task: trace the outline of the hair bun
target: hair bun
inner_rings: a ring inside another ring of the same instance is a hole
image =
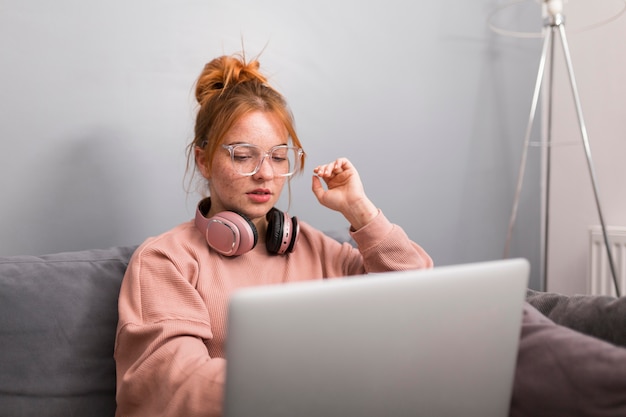
[[[259,71],[260,63],[256,60],[247,62],[243,56],[235,55],[230,56],[222,56],[214,59],[206,64],[197,81],[196,88],[196,99],[201,106],[208,99],[216,94],[220,94],[229,87],[245,82],[256,81],[260,83],[266,83],[268,79]]]

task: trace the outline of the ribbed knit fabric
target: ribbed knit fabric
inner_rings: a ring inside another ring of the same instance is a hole
[[[270,255],[262,243],[252,251],[237,257],[225,257],[209,249],[204,238],[191,221],[144,242],[133,255],[122,284],[119,300],[119,319],[115,350],[117,373],[117,417],[158,416],[220,416],[225,378],[225,347],[227,303],[231,293],[241,287],[338,277],[371,272],[432,267],[432,260],[420,246],[410,240],[400,226],[391,224],[381,212],[372,222],[351,234],[359,249],[347,243],[342,244],[300,221],[300,236],[294,252],[287,255]]]

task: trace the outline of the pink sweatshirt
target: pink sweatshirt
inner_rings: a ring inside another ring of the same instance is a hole
[[[381,211],[372,222],[351,234],[359,250],[346,243],[342,244],[300,221],[300,235],[294,252],[287,255],[270,255],[262,242],[258,243],[261,248],[236,257],[225,257],[211,250],[192,221],[182,224],[159,236],[146,240],[133,255],[122,284],[119,299],[119,320],[116,338],[115,353],[117,372],[117,417],[156,416],[221,416],[225,376],[225,358],[226,316],[228,299],[232,292],[241,287],[335,277],[391,270],[426,268],[433,266],[430,257],[420,246],[410,240],[400,227],[390,223]]]

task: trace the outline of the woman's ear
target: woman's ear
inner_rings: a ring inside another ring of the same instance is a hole
[[[194,154],[196,165],[203,177],[205,177],[208,181],[210,178],[210,172],[208,166],[207,154],[204,148],[198,146],[194,146]]]

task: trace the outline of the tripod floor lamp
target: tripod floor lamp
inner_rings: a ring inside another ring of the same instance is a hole
[[[548,227],[549,207],[550,162],[552,119],[552,88],[554,73],[553,68],[556,40],[559,39],[562,48],[569,79],[577,116],[594,197],[603,237],[610,270],[617,296],[621,296],[618,279],[601,205],[596,176],[586,127],[583,116],[581,103],[579,95],[565,29],[565,16],[563,12],[563,0],[536,0],[542,2],[542,10],[544,19],[542,32],[543,42],[539,68],[532,98],[532,103],[524,140],[524,147],[518,177],[514,201],[508,227],[504,254],[505,258],[509,256],[511,238],[516,219],[526,164],[528,150],[532,128],[537,109],[542,86],[547,87],[546,110],[546,136],[542,140],[542,149],[545,153],[543,160],[543,178],[545,189],[541,230],[541,268],[542,282],[547,277]],[[491,17],[489,21],[491,29],[501,34],[509,35],[518,33],[505,31],[491,24]],[[623,0],[624,6],[619,13],[611,17],[612,21],[626,11],[626,0]],[[548,71],[548,78],[544,83],[544,75]],[[509,4],[505,7],[518,3],[520,1]]]

